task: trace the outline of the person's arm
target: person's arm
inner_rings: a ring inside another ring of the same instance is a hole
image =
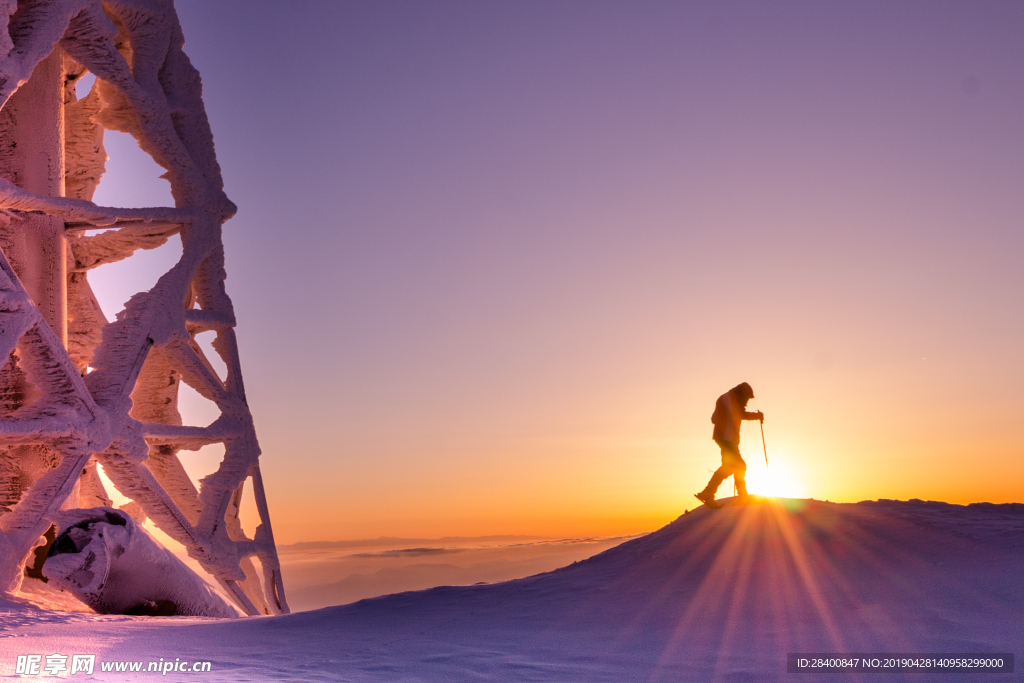
[[[743,411],[743,420],[758,420],[762,422],[764,421],[764,416],[763,412],[759,411],[753,412],[747,411]]]

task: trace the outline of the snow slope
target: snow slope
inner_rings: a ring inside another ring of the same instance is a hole
[[[713,511],[698,508],[660,530],[554,572],[494,585],[440,588],[390,596],[288,616],[232,620],[112,617],[43,613],[0,602],[0,675],[14,673],[15,654],[96,652],[99,660],[176,658],[212,661],[208,674],[169,674],[170,679],[285,681],[699,681],[848,680],[889,681],[1018,680],[1021,674],[802,675],[786,674],[786,652],[1007,652],[1024,653],[1024,505],[881,501],[852,504],[783,500]],[[99,674],[97,680],[132,680],[128,674]]]

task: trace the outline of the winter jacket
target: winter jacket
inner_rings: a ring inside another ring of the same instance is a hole
[[[713,415],[711,419],[714,425],[713,437],[714,441],[726,441],[738,446],[740,440],[740,426],[743,419],[751,420],[758,419],[759,413],[746,411],[742,408],[738,397],[731,390],[718,398]]]

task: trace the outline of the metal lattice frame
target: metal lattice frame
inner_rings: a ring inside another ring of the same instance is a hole
[[[50,524],[49,517],[61,508],[109,504],[95,469],[97,460],[117,488],[215,577],[245,614],[271,614],[288,612],[258,460],[260,452],[244,391],[235,336],[233,306],[226,293],[221,227],[237,210],[226,196],[201,95],[201,79],[182,50],[184,39],[171,0],[0,0],[0,142],[29,126],[35,100],[18,103],[19,89],[57,73],[61,191],[31,192],[4,160],[12,145],[0,144],[0,360],[0,464],[0,591],[17,586],[26,557]],[[172,208],[122,209],[96,206],[90,200],[104,168],[103,129],[127,132],[165,170],[176,206]],[[148,292],[135,293],[114,322],[106,322],[87,281],[88,270],[163,244],[172,235],[181,235],[182,257]],[[36,261],[63,269],[65,313],[53,313],[25,279]],[[181,381],[217,405],[222,415],[208,427],[183,426],[176,404]],[[195,487],[178,460],[179,449],[194,450],[209,444],[223,444],[226,452],[218,470]],[[238,516],[243,486],[250,477],[260,521],[252,540],[244,536]],[[215,331],[213,347],[228,370],[221,379],[194,337],[204,331]],[[87,97],[77,99],[74,84],[89,71],[98,79]],[[56,242],[33,253],[32,238],[56,226]],[[258,578],[252,557],[258,556],[264,575]]]

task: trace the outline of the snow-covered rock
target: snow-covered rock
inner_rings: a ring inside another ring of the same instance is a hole
[[[169,551],[158,543],[134,520],[122,511],[102,507],[89,509],[73,509],[53,516],[58,532],[41,572],[50,582],[72,594],[97,612],[106,614],[171,615],[234,617],[238,614],[197,575]]]

